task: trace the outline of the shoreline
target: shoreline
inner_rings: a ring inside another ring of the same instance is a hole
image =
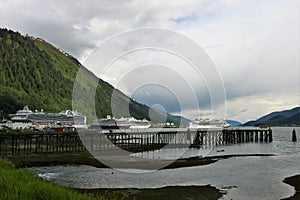
[[[296,175],[293,176],[289,177],[288,177],[283,180],[283,182],[289,185],[294,187],[295,191],[295,195],[294,193],[293,196],[283,199],[284,200],[295,200],[300,199],[300,174]]]
[[[178,168],[199,166],[208,165],[216,162],[222,159],[227,159],[237,157],[250,157],[257,156],[261,157],[266,156],[277,156],[274,154],[234,154],[213,156],[203,157],[198,157],[180,158],[176,160],[172,161],[168,160],[159,160],[149,159],[134,157],[130,160],[128,160],[128,157],[116,156],[108,156],[103,159],[104,163],[101,162],[88,152],[82,152],[78,153],[47,153],[33,154],[29,156],[16,156],[11,158],[7,158],[18,168],[43,167],[47,166],[70,165],[86,165],[95,167],[100,168],[112,168],[108,166],[121,166],[125,168],[130,168],[134,167],[139,166],[143,169],[174,169]],[[109,165],[111,161],[112,165]]]
[[[183,199],[187,194],[190,199],[219,199],[227,194],[227,190],[209,185],[202,186],[169,186],[158,188],[145,189],[135,188],[92,188],[88,189],[78,188],[70,188],[70,189],[80,193],[85,193],[96,197],[97,196],[113,195],[119,197],[124,197],[121,199],[163,199]],[[102,168],[109,168],[109,167],[100,162],[90,154],[86,153],[71,153],[66,154],[64,153],[59,155],[55,154],[43,154],[33,155],[36,157],[28,156],[11,159],[15,162],[13,163],[18,163],[20,167],[33,167],[65,165],[87,165]],[[161,169],[161,170],[188,167],[208,165],[223,159],[228,159],[238,157],[254,157],[277,156],[274,154],[232,154],[230,155],[222,155],[206,157],[194,157],[179,159]],[[293,198],[287,198],[290,200],[297,199],[297,197]],[[42,157],[44,158],[42,160],[36,159]],[[299,177],[298,176],[300,182],[300,175]]]
[[[74,188],[75,191],[84,194],[88,194],[96,196],[99,195],[104,196],[108,193],[113,193],[118,196],[122,196],[126,199],[145,200],[143,199],[152,200],[163,199],[167,200],[180,199],[200,199],[215,200],[219,199],[227,193],[222,190],[216,188],[216,187],[209,185],[203,186],[167,186],[159,188],[149,189],[130,188],[118,189],[100,188],[102,189],[88,189]]]

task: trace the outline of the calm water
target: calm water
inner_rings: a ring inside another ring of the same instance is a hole
[[[210,149],[200,150],[194,149],[184,152],[180,149],[164,150],[132,155],[135,156],[149,158],[172,159],[184,154],[183,157],[205,155],[209,156],[233,154],[266,153],[272,153],[278,155],[270,157],[238,157],[221,160],[210,165],[176,169],[151,171],[131,169],[127,170],[113,169],[99,169],[94,167],[82,165],[80,166],[65,166],[47,167],[31,168],[31,170],[40,176],[57,183],[71,187],[90,188],[157,188],[167,186],[205,185],[209,184],[221,189],[230,188],[223,199],[279,199],[291,196],[294,192],[294,188],[281,182],[286,177],[300,173],[300,141],[291,143],[291,132],[293,128],[273,128],[274,140],[272,143],[251,143],[236,145],[221,146]],[[300,140],[300,127],[296,128],[298,140]],[[225,151],[220,152],[221,149]]]

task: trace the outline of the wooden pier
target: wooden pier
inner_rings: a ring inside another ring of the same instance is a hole
[[[201,148],[239,143],[258,142],[272,142],[272,131],[270,128],[248,127],[236,127],[238,128],[216,129],[190,129],[184,128],[154,129],[132,130],[94,131],[88,130],[71,133],[21,133],[23,134],[3,133],[0,134],[0,157],[6,157],[21,156],[42,153],[54,153],[75,152],[96,151],[104,151],[118,149],[123,149],[132,152],[148,151],[164,147],[167,148],[180,148],[184,147]]]

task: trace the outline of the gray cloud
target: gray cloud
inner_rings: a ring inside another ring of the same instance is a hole
[[[187,35],[205,49],[214,62],[223,78],[227,96],[227,110],[229,115],[246,120],[254,117],[253,113],[260,114],[277,109],[284,109],[300,104],[299,94],[300,89],[299,48],[299,23],[299,1],[289,0],[270,0],[264,1],[254,0],[217,0],[211,1],[201,0],[150,1],[133,0],[120,2],[116,0],[106,1],[85,1],[81,0],[73,1],[48,1],[28,0],[22,1],[12,0],[8,1],[0,0],[0,26],[10,28],[20,32],[42,38],[83,61],[90,51],[100,42],[113,35],[128,29],[153,26],[171,29]],[[172,95],[158,89],[148,87],[141,89],[134,94],[135,98],[145,103],[152,104],[156,102],[165,106],[168,112],[179,112],[178,104]],[[203,110],[209,110],[211,104],[207,88],[202,80],[190,79]],[[139,76],[131,75],[118,87],[126,93],[126,89],[131,88],[139,81],[147,80],[148,74],[140,74]],[[175,78],[167,78],[158,72],[164,78],[168,79],[168,85],[178,87],[177,95],[188,97],[189,94],[184,84],[176,84]],[[183,102],[190,118],[196,117],[193,111],[193,103],[187,97]],[[118,68],[121,66],[126,67],[132,63],[132,59],[128,58],[118,62]],[[247,106],[247,99],[255,99],[256,104],[251,103],[243,113],[237,114],[238,110]],[[117,69],[112,76],[103,78],[114,84],[119,82],[112,80],[119,75]],[[266,106],[264,99],[268,99],[270,106]],[[151,95],[147,97],[146,92],[151,89]],[[256,107],[260,107],[260,113],[256,113]],[[165,66],[174,66],[172,62]],[[277,102],[270,102],[275,98]]]

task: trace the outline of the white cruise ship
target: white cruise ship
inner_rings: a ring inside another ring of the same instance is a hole
[[[135,129],[139,129],[148,128],[152,125],[151,124],[148,120],[145,119],[141,120],[136,119],[132,117],[128,118],[129,123],[130,121],[130,127],[128,128]]]
[[[28,115],[34,113],[27,107],[29,106],[23,106],[25,107],[21,110],[18,110],[16,114],[9,114],[10,117],[13,122],[28,122],[28,118],[27,120]]]
[[[29,109],[27,105],[22,109],[24,110],[20,110],[15,114],[10,114],[11,120],[13,123],[13,127],[11,128],[23,128],[21,129],[27,128],[34,125],[34,126],[38,126],[42,127],[58,125],[63,126],[67,126],[77,128],[86,128],[86,120],[87,122],[86,116],[85,116],[80,113],[76,111],[66,110],[59,113],[49,113],[47,114],[43,112],[43,110],[34,112]]]
[[[205,118],[196,118],[194,121],[190,122],[188,128],[199,128],[197,129],[204,128],[227,128],[231,126],[231,125],[224,120],[211,119]]]
[[[128,117],[130,118],[124,117],[122,117],[118,119],[114,118],[113,118],[109,115],[105,118],[104,118],[93,120],[93,121],[90,127],[92,129],[112,130],[113,129],[145,129],[150,127],[151,125],[150,121],[146,120],[147,119],[140,120],[136,119],[133,117]]]

